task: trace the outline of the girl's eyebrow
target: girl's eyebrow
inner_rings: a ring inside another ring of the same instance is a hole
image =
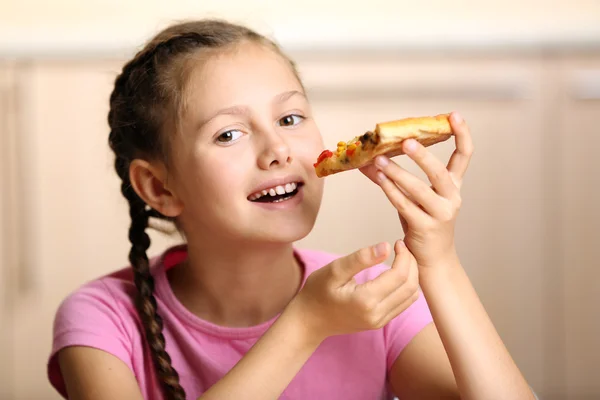
[[[217,117],[221,115],[249,115],[250,111],[248,107],[244,106],[237,105],[221,109],[208,118],[201,121],[198,125],[198,129],[200,129],[205,125]]]
[[[286,101],[295,95],[298,95],[306,99],[306,98],[305,94],[297,90],[294,90],[290,91],[284,92],[274,97],[274,103],[282,103]]]
[[[208,118],[201,121],[198,125],[198,129],[200,129],[205,125],[217,117],[221,115],[249,115],[250,111],[248,107],[239,105],[235,105],[230,107],[224,108],[218,111],[212,115]],[[273,101],[276,105],[284,102],[288,100],[292,97],[296,95],[300,96],[306,99],[305,94],[297,90],[293,90],[291,91],[287,91],[279,94],[274,97]]]

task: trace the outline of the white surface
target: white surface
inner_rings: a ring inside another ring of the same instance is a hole
[[[53,55],[57,54],[78,55],[131,52],[159,29],[174,20],[186,18],[222,17],[247,24],[273,37],[286,48],[377,47],[419,47],[438,48],[448,46],[473,47],[486,47],[559,46],[600,44],[600,0],[558,0],[552,7],[540,0],[453,0],[394,1],[390,0],[346,1],[342,9],[338,0],[307,0],[301,5],[297,1],[231,0],[218,4],[208,1],[155,1],[129,0],[122,2],[115,0],[88,0],[84,2],[73,0],[56,0],[49,2],[38,0],[0,0],[0,56]]]

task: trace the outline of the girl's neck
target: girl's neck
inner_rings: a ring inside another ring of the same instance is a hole
[[[205,320],[222,326],[239,327],[253,326],[269,320],[281,312],[298,291],[304,276],[303,269],[295,255],[291,244],[263,244],[241,245],[221,247],[209,246],[205,243],[195,244],[188,244],[188,257],[186,261],[168,272],[168,278],[175,296],[190,312]]]

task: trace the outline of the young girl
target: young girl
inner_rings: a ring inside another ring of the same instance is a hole
[[[456,114],[451,115],[457,148],[446,168],[416,141],[405,141],[405,152],[425,171],[431,182],[426,184],[383,156],[362,172],[379,186],[399,213],[406,237],[394,244],[395,257],[391,269],[381,264],[392,250],[386,242],[342,257],[322,252],[297,249],[292,244],[311,232],[320,206],[324,180],[315,176],[313,162],[324,146],[295,66],[274,43],[241,26],[209,20],[175,25],[160,33],[122,69],[110,98],[110,145],[116,156],[115,166],[130,209],[130,267],[83,285],[62,303],[56,315],[53,346],[48,365],[49,382],[64,396],[74,400],[163,399],[391,399],[532,399],[533,394],[503,345],[462,268],[454,247],[454,223],[461,202],[459,189],[473,149],[466,123]],[[186,244],[169,249],[161,256],[148,261],[149,238],[145,231],[150,217],[172,220],[186,237]]]

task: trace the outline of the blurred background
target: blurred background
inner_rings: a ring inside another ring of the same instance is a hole
[[[542,399],[600,399],[600,234],[600,0],[409,1],[393,0],[348,1],[316,0],[270,2],[254,0],[205,1],[79,0],[0,0],[0,400],[58,399],[46,380],[46,360],[50,350],[53,315],[62,298],[86,281],[126,265],[128,215],[107,145],[108,96],[120,67],[155,32],[175,20],[218,16],[248,25],[277,40],[298,63],[328,147],[373,128],[376,122],[405,117],[459,111],[470,125],[476,150],[463,190],[463,206],[457,228],[457,239],[462,261],[502,337],[525,376]],[[322,211],[313,233],[297,245],[344,253],[381,240],[393,241],[403,236],[396,214],[380,191],[356,171],[328,178]],[[180,239],[153,232],[152,255]],[[453,149],[452,140],[429,148],[446,162]],[[401,165],[424,177],[405,157]]]

